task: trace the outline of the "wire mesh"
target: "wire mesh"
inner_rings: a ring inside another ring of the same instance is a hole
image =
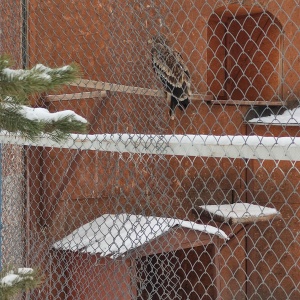
[[[73,110],[90,122],[89,135],[83,136],[71,135],[64,144],[43,139],[30,142],[1,132],[2,203],[1,254],[2,265],[39,267],[46,278],[41,288],[20,295],[20,299],[288,299],[299,300],[299,255],[300,251],[299,228],[299,165],[300,29],[300,6],[297,0],[256,1],[116,0],[47,1],[25,0],[17,2],[2,0],[0,4],[0,54],[6,53],[13,57],[16,68],[32,67],[39,62],[54,68],[76,62],[82,69],[82,79],[58,92],[30,99],[33,107],[42,106],[52,111]],[[236,203],[247,204],[240,216]],[[218,206],[212,216],[205,210],[213,205]],[[229,203],[232,215],[227,215],[222,208]],[[251,214],[248,204],[255,205],[258,212]],[[276,208],[276,214],[268,215],[266,208]],[[158,43],[152,43],[155,37],[161,38]]]

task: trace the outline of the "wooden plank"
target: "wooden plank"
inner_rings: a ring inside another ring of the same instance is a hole
[[[237,204],[225,205],[207,205],[199,206],[195,208],[200,216],[204,215],[203,216],[207,218],[210,218],[216,221],[216,222],[232,224],[247,224],[256,222],[267,221],[275,218],[280,216],[280,214],[277,210],[262,206],[245,203],[235,203]],[[215,209],[216,206],[217,208],[216,212],[209,209],[211,208]],[[231,210],[227,210],[229,206]],[[256,213],[257,210],[260,213]]]
[[[191,101],[212,101],[213,99],[213,95],[205,94],[193,94],[190,98]]]
[[[94,98],[103,98],[107,96],[107,92],[105,91],[94,91],[92,92],[84,92],[68,94],[53,95],[49,95],[46,97],[45,98],[45,102],[65,101],[76,100]]]
[[[250,106],[283,106],[285,103],[282,101],[259,101],[241,100],[235,100],[231,99],[225,100],[216,100],[204,98],[203,100],[213,105],[231,105]]]
[[[215,299],[218,300],[222,300],[221,296],[222,292],[222,274],[221,276],[222,264],[221,255],[220,251],[221,243],[220,239],[218,239],[215,241],[215,245],[213,248],[213,252],[212,257],[214,266],[213,281],[214,286],[215,290]]]
[[[162,91],[145,88],[129,86],[125,85],[110,83],[99,81],[82,79],[78,79],[69,85],[73,86],[89,88],[93,88],[93,89],[109,91],[116,92],[121,92],[133,94],[137,94],[151,96],[158,96],[165,97],[166,94]]]
[[[216,239],[222,239],[219,237],[215,236],[202,232],[186,228],[180,227],[174,227],[169,230],[163,234],[147,243],[125,253],[124,256],[130,256],[130,258],[134,258],[156,254],[170,252],[178,250],[196,247],[211,244],[216,242]]]
[[[74,86],[87,88],[91,88],[104,91],[121,92],[125,93],[142,95],[147,96],[154,96],[159,97],[166,98],[166,94],[164,91],[146,88],[137,87],[118,84],[110,83],[99,81],[82,79],[78,79],[69,85]],[[212,95],[200,94],[194,94],[190,97],[192,101],[210,101],[213,99]]]

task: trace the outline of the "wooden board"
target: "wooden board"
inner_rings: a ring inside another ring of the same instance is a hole
[[[285,103],[282,101],[260,101],[242,100],[235,100],[231,99],[225,100],[203,99],[208,103],[214,105],[227,105],[246,106],[283,106]]]
[[[93,88],[97,90],[117,92],[142,95],[147,96],[166,97],[166,93],[164,91],[160,90],[130,86],[99,81],[83,79],[78,79],[69,85],[74,86],[88,88]],[[192,101],[198,100],[209,101],[213,99],[212,95],[200,94],[194,94],[190,97]]]
[[[208,205],[198,206],[196,209],[200,216],[208,217],[218,222],[232,224],[237,224],[241,223],[245,224],[250,223],[262,221],[267,221],[280,216],[280,213],[275,209],[270,208],[246,203],[234,203],[236,204],[214,205]]]
[[[218,239],[225,242],[225,240],[217,236],[194,230],[186,228],[180,227],[174,227],[169,230],[163,234],[145,244],[138,247],[125,253],[124,252],[124,256],[130,256],[130,258],[134,258],[146,256],[156,254],[170,252],[178,250],[185,249],[212,244],[216,244]]]
[[[49,95],[45,98],[45,102],[64,101],[76,100],[92,98],[103,98],[107,96],[107,92],[105,91],[95,91],[91,92],[84,92],[68,94],[53,95]]]

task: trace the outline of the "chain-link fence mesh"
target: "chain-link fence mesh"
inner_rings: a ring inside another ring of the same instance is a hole
[[[32,142],[2,134],[1,163],[1,264],[37,267],[43,271],[46,279],[40,288],[19,297],[26,299],[300,299],[299,241],[300,197],[299,145],[300,49],[300,3],[294,0],[258,1],[187,1],[183,0],[145,1],[80,0],[68,1],[2,0],[0,4],[0,52],[9,54],[14,60],[16,68],[31,67],[38,63],[54,67],[76,62],[82,69],[82,79],[57,93],[31,99],[32,106],[46,107],[51,111],[72,110],[89,120],[90,128],[88,136],[71,135],[65,143],[58,144],[45,139]],[[170,101],[177,105],[170,116]],[[183,107],[187,97],[190,101],[187,108]]]

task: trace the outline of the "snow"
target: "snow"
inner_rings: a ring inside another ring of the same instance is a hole
[[[249,136],[245,135],[224,135],[222,136],[214,135],[160,135],[116,133],[114,134],[100,134],[94,135],[72,134],[73,139],[91,140],[89,141],[98,140],[108,140],[115,143],[121,142],[125,145],[133,144],[137,146],[142,145],[146,148],[152,145],[160,146],[164,144],[168,146],[172,144],[177,144],[182,147],[186,145],[190,146],[203,145],[212,145],[227,146],[232,145],[237,146],[246,145],[255,147],[260,145],[271,146],[277,145],[286,146],[293,144],[300,146],[300,137],[266,137],[254,135]]]
[[[70,116],[74,118],[74,119],[83,123],[87,123],[87,120],[74,112],[75,111],[67,110],[52,113],[48,110],[44,108],[34,108],[26,106],[21,106],[21,108],[19,112],[26,118],[31,120],[42,121],[53,121],[53,122],[57,121],[62,118]]]
[[[18,77],[25,74],[23,73],[27,71],[21,70],[23,69],[16,70],[8,68],[4,68],[2,71],[2,74],[7,76],[10,77]]]
[[[58,249],[94,253],[98,253],[102,256],[107,256],[116,257],[121,256],[127,251],[138,247],[163,234],[173,227],[178,225],[187,228],[219,236],[225,239],[229,237],[221,230],[215,227],[177,219],[148,216],[125,214],[105,214],[93,221],[82,226],[75,230],[69,235],[53,244],[54,249]]]
[[[35,108],[23,105],[19,105],[20,108],[19,113],[20,113],[26,118],[30,120],[51,122],[49,121],[51,121],[55,122],[62,118],[67,117],[72,117],[73,119],[83,123],[88,123],[88,121],[84,118],[73,111],[71,110],[65,110],[52,113],[48,110],[44,108]],[[11,97],[6,97],[3,104],[2,105],[6,107],[9,107],[10,105],[14,105],[13,100]]]
[[[16,78],[19,80],[25,80],[23,79],[29,76],[33,76],[36,78],[45,79],[43,80],[51,81],[52,77],[49,73],[54,72],[55,72],[57,77],[59,72],[64,72],[70,69],[72,69],[72,67],[68,65],[58,68],[52,69],[43,65],[44,64],[38,64],[35,66],[30,70],[26,70],[20,69],[15,70],[10,68],[5,68],[2,70],[2,74],[9,77],[12,80]]]
[[[300,124],[300,109],[299,107],[294,109],[284,111],[283,114],[279,115],[274,115],[257,118],[254,118],[247,122],[252,123],[258,123],[277,124]]]
[[[33,273],[33,269],[31,268],[18,268],[17,273],[16,275],[12,270],[7,273],[0,281],[0,284],[3,286],[11,286],[19,282],[24,279],[29,279],[33,280],[33,277],[29,276],[23,276],[26,275],[30,275]]]
[[[209,213],[223,217],[226,219],[232,218],[235,219],[244,219],[256,217],[261,217],[265,216],[278,215],[279,213],[276,209],[247,203],[234,203],[236,204],[214,205],[204,205],[199,207],[209,212]]]
[[[46,70],[43,70],[35,67],[31,70],[25,70],[19,69],[21,70],[16,70],[8,68],[4,68],[2,71],[2,74],[9,77],[12,81],[13,80],[16,78],[19,80],[23,80],[27,77],[33,74],[32,70],[39,70],[42,72],[40,73],[35,74],[34,73],[34,77],[44,79],[48,81],[51,81],[51,77],[47,72]]]
[[[5,276],[1,279],[1,285],[4,285],[11,286],[16,283],[20,281],[21,281],[21,277],[19,275],[15,274],[9,274]]]
[[[18,268],[18,269],[17,273],[20,274],[25,275],[29,274],[28,275],[33,273],[34,270],[31,268]]]

